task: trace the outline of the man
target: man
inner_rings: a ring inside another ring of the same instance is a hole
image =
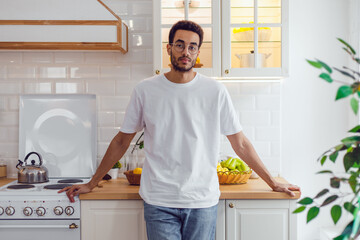
[[[190,21],[179,21],[170,29],[167,51],[170,56],[172,67],[170,72],[144,80],[135,87],[120,131],[113,139],[102,161],[95,174],[89,183],[65,188],[59,192],[66,191],[71,202],[77,194],[90,192],[114,164],[123,156],[136,133],[144,129],[145,154],[146,158],[144,163],[139,193],[144,201],[144,215],[146,223],[148,240],[207,240],[214,239],[217,213],[217,206],[220,194],[216,168],[218,158],[220,133],[226,135],[237,155],[242,159],[275,191],[283,191],[294,197],[292,190],[301,190],[297,186],[279,183],[273,179],[259,158],[249,140],[245,137],[228,93],[224,85],[215,80],[201,75],[193,71],[193,67],[200,52],[200,48],[203,40],[203,31],[199,25]]]

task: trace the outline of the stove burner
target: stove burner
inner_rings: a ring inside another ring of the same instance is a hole
[[[26,189],[33,188],[36,186],[28,184],[24,184],[20,185],[20,184],[18,185],[11,185],[6,188],[11,189]]]
[[[59,190],[65,187],[72,186],[72,184],[51,184],[49,185],[44,186],[44,189],[46,189]]]
[[[80,179],[62,179],[64,180],[59,180],[58,183],[79,183],[84,181]]]

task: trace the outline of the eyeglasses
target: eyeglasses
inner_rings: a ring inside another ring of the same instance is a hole
[[[178,42],[174,43],[170,43],[170,45],[172,45],[174,47],[175,51],[179,52],[179,53],[183,52],[186,46],[185,43],[181,42]],[[199,49],[198,46],[197,46],[193,44],[189,44],[188,47],[188,52],[191,54],[195,54],[197,53]]]

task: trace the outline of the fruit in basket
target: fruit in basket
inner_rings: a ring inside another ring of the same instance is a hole
[[[225,161],[221,162],[221,166],[224,167],[228,168],[231,172],[231,170],[245,171],[249,171],[250,169],[244,161],[238,158],[234,158],[230,157]]]
[[[142,168],[135,168],[133,171],[134,174],[141,174],[142,172]]]
[[[196,64],[200,64],[200,59],[201,58],[197,57],[196,62]]]
[[[217,172],[223,172],[221,173],[228,174],[229,173],[229,169],[227,168],[223,168],[219,162],[217,165]]]

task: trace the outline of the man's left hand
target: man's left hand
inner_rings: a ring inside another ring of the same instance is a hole
[[[275,186],[273,187],[273,191],[280,192],[284,192],[293,197],[295,196],[295,193],[291,191],[297,191],[301,192],[300,187],[296,186],[297,185],[281,183],[277,182]]]

